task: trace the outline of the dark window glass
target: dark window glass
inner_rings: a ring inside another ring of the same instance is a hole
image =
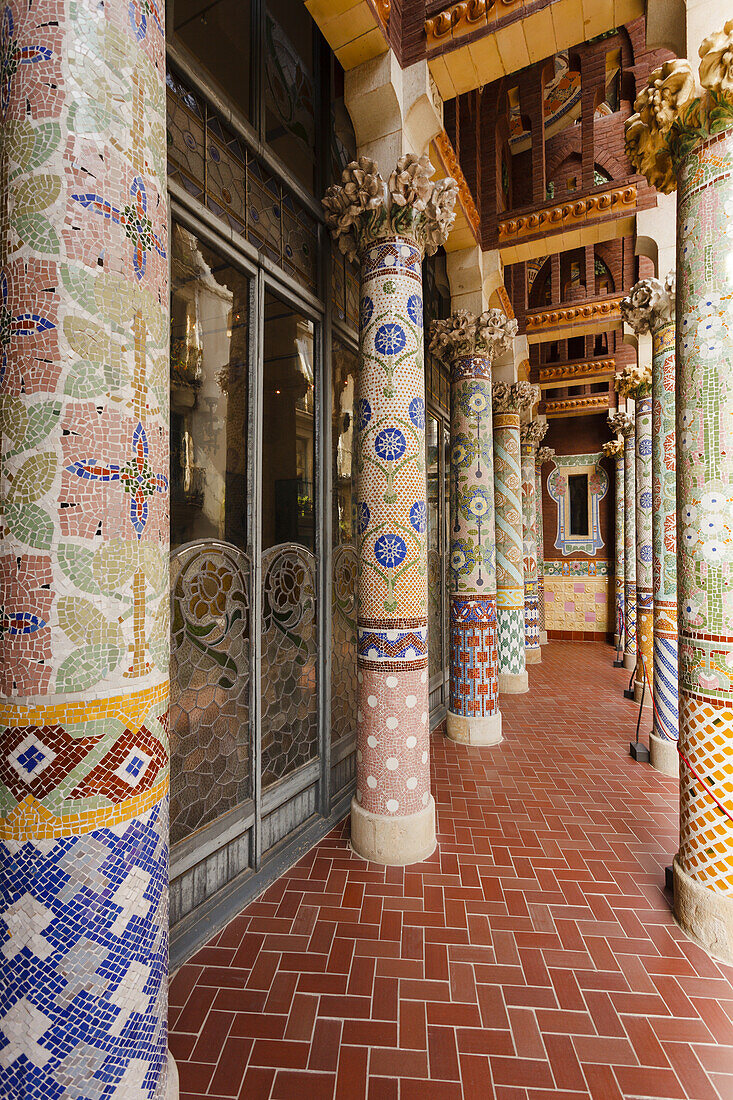
[[[358,354],[339,340],[334,339],[332,353],[332,440],[333,454],[332,477],[333,488],[332,499],[333,512],[332,521],[333,546],[354,542],[352,507],[353,479],[355,474],[354,451],[353,412],[358,360]]]
[[[267,0],[265,19],[264,63],[265,71],[265,121],[266,141],[296,177],[312,192],[315,184],[316,142],[315,109],[316,100],[313,20],[305,5],[287,0]]]
[[[314,395],[313,324],[297,312],[268,292],[265,303],[263,403],[262,506],[262,550],[281,543],[294,542],[314,551]]]
[[[220,538],[242,548],[246,547],[247,439],[248,385],[247,372],[248,327],[248,279],[179,223],[174,225],[172,240],[170,387],[171,417],[171,548],[198,538]]]
[[[251,17],[250,0],[175,0],[174,15],[174,32],[207,71],[214,83],[249,117],[251,112],[250,90],[251,40]]]
[[[356,733],[357,695],[356,628],[357,549],[352,510],[355,468],[353,418],[358,359],[357,353],[340,341],[334,339],[332,350],[332,563],[331,744]]]
[[[568,479],[568,490],[570,501],[570,536],[589,536],[588,480],[588,474],[570,475]]]

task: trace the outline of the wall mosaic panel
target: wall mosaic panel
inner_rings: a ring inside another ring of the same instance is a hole
[[[555,467],[547,477],[547,487],[549,495],[557,503],[557,519],[555,545],[563,554],[584,553],[593,556],[604,544],[600,529],[599,504],[608,491],[608,477],[600,462],[603,455],[599,454],[557,455],[551,460]],[[589,531],[587,537],[573,536],[570,532],[570,509],[568,477],[575,474],[587,474],[590,500],[589,515]]]
[[[610,628],[608,613],[609,593],[609,578],[607,569],[604,574],[575,576],[545,573],[545,611],[548,630],[583,631],[605,634]]]

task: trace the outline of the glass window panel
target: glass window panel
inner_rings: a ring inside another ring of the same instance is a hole
[[[248,346],[248,279],[181,224],[174,224],[172,240],[170,397],[171,405],[171,548],[196,539],[219,538],[242,548],[246,547],[247,441],[248,389],[247,368]]]
[[[173,32],[199,61],[214,84],[241,109],[245,116],[250,117],[251,15],[250,0],[175,0]]]
[[[266,142],[310,192],[314,189],[316,156],[314,32],[312,17],[304,4],[295,4],[290,0],[267,0],[265,19],[264,63],[265,69],[265,120]]]
[[[442,614],[443,594],[441,572],[440,486],[439,467],[440,425],[434,416],[428,416],[426,420],[426,460],[428,520],[428,618],[429,674],[431,678],[441,670],[443,641],[442,636]]]
[[[580,475],[569,475],[568,480],[568,489],[570,501],[570,536],[589,536],[589,511],[588,478],[587,474]]]
[[[334,340],[332,354],[332,537],[333,546],[332,575],[331,743],[356,732],[357,688],[356,645],[356,597],[357,563],[352,514],[352,504],[355,470],[353,412],[358,360],[358,354],[339,340]]]

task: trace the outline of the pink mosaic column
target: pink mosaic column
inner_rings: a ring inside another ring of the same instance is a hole
[[[451,372],[450,546],[450,620],[451,654],[450,702],[447,718],[447,734],[452,740],[471,745],[494,745],[502,740],[502,722],[498,702],[498,668],[492,416],[492,359],[498,352],[508,349],[517,330],[517,320],[508,320],[502,312],[493,308],[477,317],[467,311],[458,309],[449,319],[433,321],[431,350],[449,364]]]
[[[547,644],[544,579],[544,531],[542,485],[542,466],[555,458],[555,450],[550,447],[539,447],[535,457],[535,489],[537,524],[537,555],[539,639],[541,645]]]
[[[453,221],[454,181],[429,182],[433,171],[427,158],[402,157],[386,185],[373,162],[361,157],[344,171],[343,184],[331,188],[324,199],[328,223],[341,247],[350,254],[358,253],[361,262],[360,367],[355,418],[357,441],[356,519],[359,568],[357,644],[358,648],[357,787],[351,810],[351,838],[354,849],[365,858],[384,864],[409,864],[426,858],[435,848],[435,805],[430,789],[428,701],[427,537],[422,275],[423,252],[443,242]]]
[[[164,5],[41,0],[7,4],[2,15],[3,76],[2,333],[2,492],[5,504],[0,562],[3,595],[0,768],[0,1094],[4,1097],[162,1100],[170,1094],[166,1055],[168,955],[168,301]]]
[[[546,433],[549,425],[534,419],[521,427],[521,450],[523,529],[524,584],[525,606],[525,660],[527,664],[541,663],[539,620],[536,489],[535,467],[537,447]]]

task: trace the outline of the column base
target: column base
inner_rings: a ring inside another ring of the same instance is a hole
[[[664,775],[675,778],[679,777],[679,758],[676,742],[661,738],[650,732],[649,737],[650,765]]]
[[[541,663],[542,659],[541,648],[525,649],[525,664],[537,664]]]
[[[498,673],[498,690],[499,694],[518,694],[527,692],[529,689],[527,671],[519,673]]]
[[[636,680],[634,682],[634,702],[638,704],[641,702],[644,684],[640,681]],[[650,692],[647,687],[644,697],[643,709],[652,708],[652,700]]]
[[[623,659],[623,667],[628,670],[635,669],[637,662],[636,654],[624,652]]]
[[[365,860],[388,866],[402,866],[420,862],[427,858],[436,850],[435,802],[431,794],[429,802],[425,809],[408,816],[397,817],[375,814],[363,809],[354,798],[351,803],[351,848]]]
[[[701,885],[684,871],[675,856],[673,864],[674,912],[678,924],[693,940],[714,957],[729,964],[733,964],[733,898],[724,896]]]
[[[169,1049],[167,1055],[167,1087],[165,1100],[179,1100],[179,1076],[176,1062]]]
[[[490,716],[481,718],[460,716],[448,710],[447,717],[447,735],[453,742],[473,746],[489,746],[498,744],[503,740],[502,727],[502,716],[500,710]]]
[[[548,644],[548,636],[546,630],[540,630],[540,645]]]

